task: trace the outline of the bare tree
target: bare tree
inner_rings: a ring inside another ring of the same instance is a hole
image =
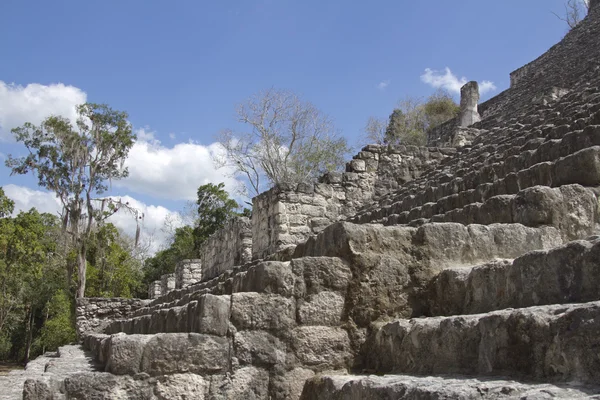
[[[589,10],[589,0],[567,0],[564,6],[565,8],[564,15],[562,16],[554,12],[552,12],[557,18],[566,23],[569,27],[569,29],[573,29],[587,14]]]
[[[312,104],[302,100],[295,94],[286,90],[269,89],[252,97],[236,108],[238,120],[248,128],[242,132],[236,132],[230,129],[220,132],[218,139],[223,149],[223,153],[212,155],[217,167],[231,167],[235,175],[247,183],[240,193],[246,196],[253,196],[273,185],[284,183],[295,183],[314,179],[325,172],[337,169],[344,164],[344,156],[348,150],[346,141],[334,127],[332,121]]]
[[[364,132],[366,139],[368,143],[379,144],[381,145],[386,144],[385,134],[388,123],[389,122],[385,119],[372,116],[368,119],[366,126],[364,128]]]

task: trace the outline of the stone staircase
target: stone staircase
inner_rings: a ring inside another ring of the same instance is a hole
[[[600,249],[598,199],[600,184],[600,64],[595,56],[600,54],[600,10],[595,4],[588,17],[547,54],[559,54],[552,63],[577,71],[577,77],[555,79],[565,86],[558,89],[538,86],[550,79],[548,75],[520,72],[515,87],[489,101],[481,121],[470,127],[471,144],[434,160],[432,168],[388,194],[375,193],[373,202],[345,221],[334,222],[303,240],[258,260],[266,250],[253,241],[254,260],[219,273],[194,275],[194,283],[174,289],[149,302],[103,300],[104,316],[98,316],[93,298],[80,301],[78,309],[82,345],[103,369],[66,367],[51,375],[47,367],[34,373],[41,377],[24,382],[25,399],[493,399],[600,398]],[[290,204],[268,204],[261,217],[266,221],[280,216],[269,211],[294,207],[290,199],[299,194],[293,191],[273,199]],[[571,63],[563,55],[576,48],[578,59],[589,53],[585,69]],[[538,102],[548,88],[561,94]],[[276,232],[269,232],[269,246],[278,247]],[[118,303],[118,312],[106,313],[109,301]],[[294,216],[311,225],[310,215]],[[300,206],[312,206],[309,195]],[[364,154],[359,168],[367,170]],[[407,159],[420,152],[413,149]]]
[[[62,399],[60,385],[65,378],[75,373],[90,372],[96,371],[101,367],[93,357],[79,345],[69,345],[60,347],[58,351],[47,353],[29,362],[24,370],[15,370],[4,376],[0,376],[0,400],[9,400],[25,398],[52,398],[57,400]]]

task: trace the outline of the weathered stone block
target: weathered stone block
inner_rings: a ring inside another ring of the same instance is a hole
[[[350,357],[350,341],[347,332],[340,328],[316,326],[304,326],[295,328],[292,334],[292,347],[297,358],[303,365],[310,366],[315,370],[336,369],[346,367]]]
[[[108,356],[106,366],[106,371],[118,375],[132,375],[141,372],[141,364],[144,351],[146,345],[151,338],[149,335],[132,335],[118,334],[110,337],[108,344]]]
[[[559,186],[569,184],[580,184],[584,186],[595,186],[600,185],[600,146],[594,146],[577,152],[569,156],[560,159],[555,163],[554,174],[556,180],[555,185]]]
[[[295,300],[277,295],[273,295],[254,293],[235,293],[232,295],[231,316],[231,321],[238,330],[275,330],[282,332],[295,327],[295,317],[296,309]]]
[[[193,332],[224,336],[228,333],[229,325],[231,296],[227,295],[221,295],[217,296],[209,294],[205,294],[199,298],[196,308],[196,313],[192,324]]]
[[[257,366],[272,366],[278,364],[284,364],[286,359],[286,345],[276,337],[264,331],[239,331],[234,334],[234,354],[241,364],[251,364]]]
[[[227,338],[197,333],[170,333],[151,336],[144,346],[140,371],[145,372],[153,376],[187,372],[199,374],[225,372],[229,366],[229,342]]]
[[[316,294],[309,296],[307,300],[299,303],[298,314],[300,324],[307,325],[337,326],[341,323],[341,319],[344,307],[344,297],[336,292],[323,291]]]

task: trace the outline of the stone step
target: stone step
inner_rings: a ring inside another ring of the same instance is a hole
[[[468,176],[456,178],[449,182],[440,186],[430,183],[427,189],[416,195],[407,195],[398,199],[392,204],[356,215],[352,220],[360,223],[377,222],[382,222],[391,215],[403,215],[404,223],[417,218],[428,218],[432,215],[443,214],[455,209],[462,208],[472,203],[483,202],[494,196],[519,193],[517,191],[539,185],[554,187],[571,184],[580,184],[584,186],[600,186],[600,146],[591,146],[561,158],[536,162],[522,168],[517,169],[513,168],[509,169],[502,165],[495,164],[483,169],[478,169],[475,173]],[[597,142],[600,143],[600,126],[597,130]]]
[[[24,396],[24,385],[26,381],[31,380],[49,381],[52,380],[58,384],[64,377],[74,373],[95,371],[100,367],[89,352],[84,351],[83,347],[79,345],[69,345],[60,347],[58,351],[53,353],[47,353],[29,362],[24,370],[19,370],[11,371],[8,375],[0,376],[0,400],[8,400],[27,399],[32,393],[26,393]]]
[[[527,383],[495,377],[483,378],[478,378],[459,376],[420,376],[400,375],[370,376],[348,375],[321,375],[307,380],[302,393],[301,400],[340,400],[353,399],[378,400],[447,399],[592,399],[600,399],[600,386],[582,385],[568,385],[541,383]]]
[[[478,175],[481,169],[493,166],[496,170],[503,171],[507,168],[513,172],[527,168],[537,162],[552,161],[559,157],[566,156],[580,150],[598,143],[596,139],[590,140],[590,135],[594,136],[597,128],[589,125],[599,124],[595,120],[600,118],[590,118],[589,123],[569,125],[570,121],[557,125],[549,124],[539,127],[524,126],[519,124],[517,128],[508,131],[504,129],[501,136],[504,138],[498,143],[480,143],[470,148],[460,149],[457,154],[444,160],[438,169],[426,172],[419,178],[404,185],[401,191],[383,196],[380,200],[381,205],[389,204],[401,200],[403,196],[413,194],[428,187],[439,187],[455,179],[462,179]]]
[[[597,236],[588,240],[575,241],[554,249],[533,251],[513,260],[499,260],[471,268],[449,269],[443,271],[435,278],[423,295],[424,313],[429,316],[443,316],[481,313],[508,308],[521,308],[540,305],[586,302],[600,300],[600,254],[600,241]]]
[[[420,179],[409,182],[391,198],[382,198],[379,203],[381,208],[387,208],[393,205],[394,213],[399,213],[430,202],[437,202],[445,198],[467,190],[474,190],[480,185],[491,184],[512,174],[518,175],[510,178],[512,186],[524,188],[538,184],[552,186],[551,173],[546,172],[547,178],[542,178],[547,181],[531,182],[531,175],[541,168],[547,170],[549,165],[537,165],[557,162],[562,158],[566,158],[580,151],[600,144],[600,126],[588,126],[582,130],[569,132],[569,126],[550,127],[540,134],[545,136],[545,141],[540,141],[541,137],[536,137],[521,146],[514,146],[504,151],[503,155],[499,155],[497,150],[491,148],[478,156],[482,161],[473,160],[467,155],[460,154],[460,158],[468,166],[467,171],[456,166],[448,165],[444,166],[443,173],[435,175],[424,174]],[[562,184],[559,180],[568,178],[566,183],[585,183],[566,176],[563,168],[558,169],[563,173],[557,175],[554,181],[555,186]],[[561,166],[577,161],[572,159],[560,161]],[[369,218],[361,215],[366,212],[361,212],[357,217],[365,223]],[[502,191],[496,194],[511,193]],[[577,160],[582,157],[578,155]]]
[[[217,296],[209,294],[203,294],[184,305],[158,309],[144,315],[115,320],[108,325],[104,331],[107,335],[122,332],[129,334],[150,334],[163,333],[194,332],[212,334],[223,336],[227,334],[230,315],[231,299],[229,295],[223,295]]]
[[[387,217],[385,221],[386,225],[406,224],[411,225],[427,222],[455,222],[467,225],[471,224],[518,223],[528,226],[536,227],[544,225],[553,226],[560,230],[566,240],[576,240],[592,235],[596,230],[598,209],[597,196],[593,191],[576,184],[552,188],[545,186],[534,186],[520,191],[516,194],[505,194],[492,197],[483,202],[473,202],[461,208],[458,201],[445,207],[451,210],[443,214],[434,214],[438,209],[435,204],[427,204],[404,213]],[[459,201],[460,196],[453,199]]]
[[[196,301],[206,294],[222,295],[237,292],[249,292],[291,294],[285,279],[290,279],[291,272],[289,262],[261,261],[236,268],[209,281],[193,285],[181,290],[174,290],[167,295],[156,299],[146,307],[137,310],[130,316],[135,317],[149,315],[164,309],[185,306],[192,301]]]
[[[427,224],[419,228],[405,227],[389,227],[340,223],[330,227],[303,245],[298,246],[290,262],[262,262],[235,274],[228,274],[211,290],[213,294],[202,291],[186,294],[178,300],[141,309],[130,318],[116,320],[104,331],[109,334],[120,332],[142,334],[152,334],[162,332],[184,332],[213,333],[197,323],[218,308],[224,320],[231,301],[229,296],[245,292],[274,297],[284,304],[290,303],[298,312],[298,323],[324,325],[339,323],[344,308],[352,304],[360,315],[352,316],[366,325],[383,315],[410,317],[413,313],[414,298],[427,283],[444,268],[475,265],[501,257],[515,258],[529,251],[560,246],[563,242],[559,231],[552,227],[529,228],[519,224],[465,225],[453,223]],[[321,306],[326,298],[330,305],[325,313]],[[358,284],[366,279],[373,283],[368,287]],[[350,299],[346,298],[348,285],[353,287]],[[226,325],[220,325],[219,332],[226,331]],[[370,264],[376,259],[380,259],[375,267]],[[393,280],[382,280],[381,276],[387,276]]]
[[[548,382],[568,382],[597,383],[600,379],[600,302],[590,302],[579,304],[538,306],[514,310],[508,309],[482,314],[400,320],[383,325],[368,337],[364,348],[369,350],[364,355],[364,369],[381,373],[436,374],[459,374],[483,376],[509,376],[514,378]]]

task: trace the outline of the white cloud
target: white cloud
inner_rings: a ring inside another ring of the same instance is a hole
[[[56,214],[61,211],[62,207],[59,199],[54,195],[48,192],[30,189],[25,187],[12,184],[8,184],[3,187],[6,195],[15,202],[15,213],[22,211],[27,211],[34,207],[39,211],[54,214]]]
[[[480,83],[479,84],[479,89],[481,94],[484,94],[491,91],[495,91],[497,88],[494,83],[490,81],[485,80]]]
[[[169,137],[171,140],[175,140],[176,136],[176,135],[175,133],[171,133],[170,132]]]
[[[47,85],[32,83],[25,86],[10,84],[0,81],[0,141],[7,141],[12,140],[11,129],[22,125],[27,121],[37,125],[50,115],[60,115],[70,119],[74,122],[76,118],[76,106],[86,102],[87,96],[85,92],[78,88],[60,83]]]
[[[384,90],[390,85],[391,81],[389,80],[384,80],[386,81],[382,81],[377,84],[377,88],[380,90]]]
[[[421,81],[437,89],[444,89],[452,93],[459,94],[462,86],[468,82],[467,77],[457,77],[447,66],[444,71],[438,71],[426,68],[424,73],[421,76]],[[480,93],[484,94],[490,91],[496,90],[496,86],[490,81],[484,80],[479,85]]]
[[[179,143],[171,147],[163,146],[152,133],[144,129],[142,135],[138,129],[138,140],[131,149],[125,165],[129,168],[129,176],[125,179],[113,182],[114,185],[139,193],[146,194],[160,198],[167,198],[173,200],[195,200],[198,186],[208,183],[217,183],[224,182],[227,190],[233,194],[237,185],[237,181],[229,176],[231,171],[225,168],[216,169],[210,155],[221,150],[218,142],[205,146],[193,142]]]
[[[174,228],[184,225],[182,216],[177,212],[168,209],[162,206],[148,205],[129,196],[118,197],[145,216],[140,221],[142,243],[150,243],[150,253],[152,254],[164,247],[169,239],[168,234],[164,229],[165,221],[170,220]],[[54,194],[45,191],[35,190],[12,184],[3,186],[5,194],[15,202],[15,214],[21,211],[27,211],[34,207],[41,212],[56,214],[62,210],[61,204]],[[137,225],[135,216],[125,210],[121,210],[107,220],[112,223],[128,235],[134,238]]]

